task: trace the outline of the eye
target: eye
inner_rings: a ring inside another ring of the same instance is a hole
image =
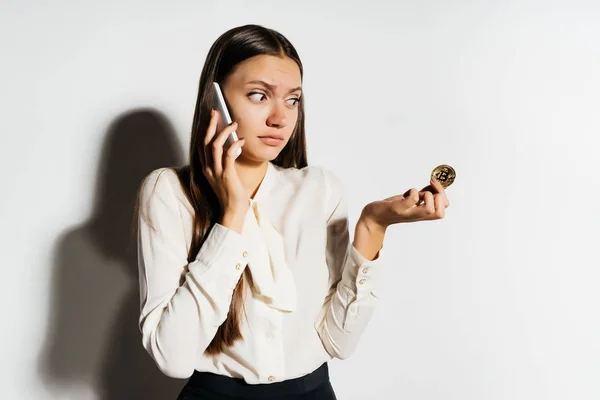
[[[300,100],[300,98],[296,97],[297,98],[292,98],[288,99],[288,102],[293,102],[289,105],[296,106]]]
[[[252,92],[247,95],[251,98],[251,99],[259,101],[259,102],[264,100],[266,97],[263,93],[257,92]]]

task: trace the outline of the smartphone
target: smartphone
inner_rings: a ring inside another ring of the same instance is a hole
[[[229,112],[220,86],[217,82],[212,82],[213,92],[213,108],[217,110],[219,114],[219,120],[217,123],[217,127],[216,134],[222,131],[225,127],[233,122],[231,116]],[[234,142],[238,140],[237,132],[233,131],[226,140],[224,147],[225,152]],[[236,157],[240,155],[243,149],[239,148],[237,152]]]

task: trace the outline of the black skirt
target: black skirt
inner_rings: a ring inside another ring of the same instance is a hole
[[[177,400],[231,400],[235,399],[290,400],[337,400],[329,378],[328,364],[324,363],[315,371],[307,375],[297,378],[270,384],[248,384],[243,379],[228,377],[211,373],[195,371],[181,392]]]

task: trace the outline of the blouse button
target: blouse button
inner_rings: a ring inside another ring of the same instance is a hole
[[[360,285],[364,284],[365,280],[366,279],[362,279],[359,281],[359,284],[362,284]]]
[[[269,376],[268,379],[269,382],[273,382],[275,379],[275,377],[273,376]]]
[[[363,268],[362,272],[365,274],[367,274],[369,270],[369,269],[370,268],[367,267]]]
[[[248,252],[247,251],[244,251],[242,255],[244,259],[245,257],[246,259]]]
[[[240,270],[241,266],[242,265],[238,263],[236,266],[236,269],[239,270]]]

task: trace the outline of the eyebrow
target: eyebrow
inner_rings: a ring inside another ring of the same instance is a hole
[[[271,91],[273,92],[276,87],[276,86],[273,85],[261,80],[255,80],[245,83],[248,84],[260,84],[266,87]],[[300,86],[290,90],[288,93],[291,93],[297,91],[302,90],[302,87]]]

